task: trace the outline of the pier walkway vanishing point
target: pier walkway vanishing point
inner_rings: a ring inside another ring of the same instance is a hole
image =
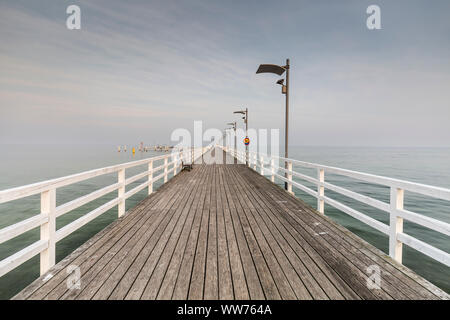
[[[15,297],[15,299],[448,299],[449,295],[393,259],[306,204],[240,161],[238,164],[198,164],[189,172],[183,170],[134,207],[57,264],[51,267]],[[80,289],[68,288],[67,266],[78,266],[81,272]],[[374,265],[381,271],[380,287],[376,288],[369,280]],[[8,267],[3,260],[1,267],[11,269],[21,262],[14,262],[21,256],[16,256]],[[208,152],[223,152],[225,157],[231,156],[217,147]],[[164,174],[170,163],[165,159]],[[175,170],[179,165],[178,160],[173,161]],[[125,195],[119,192],[119,204]],[[125,181],[123,176],[119,175],[119,181]],[[145,186],[150,186],[150,177]]]

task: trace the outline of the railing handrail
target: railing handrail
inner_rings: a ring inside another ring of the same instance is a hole
[[[38,182],[22,186],[6,189],[0,191],[0,204],[11,201],[30,196],[40,193],[44,190],[50,188],[59,188],[76,183],[91,179],[100,176],[116,172],[122,169],[126,169],[146,164],[151,161],[155,161],[162,160],[166,158],[170,158],[173,154],[167,154],[165,155],[157,156],[128,162],[85,171],[61,177]]]
[[[403,204],[405,190],[443,200],[450,200],[450,189],[391,178],[307,162],[249,151],[248,155],[244,152],[222,147],[225,151],[230,153],[244,163],[248,160],[248,166],[264,176],[264,172],[270,172],[272,183],[276,177],[287,183],[287,191],[292,193],[292,186],[296,187],[317,199],[317,211],[324,215],[324,204],[327,203],[332,206],[371,227],[389,236],[389,255],[398,262],[402,263],[402,247],[403,243],[441,263],[450,266],[450,254],[413,237],[403,232],[403,219],[404,219],[450,237],[450,224],[425,215],[405,210]],[[375,184],[390,187],[390,204],[325,181],[325,172],[353,178]],[[370,206],[389,213],[390,221],[388,225],[352,208],[325,195],[325,188]],[[317,178],[295,172],[292,163],[308,168],[317,169]],[[316,185],[317,191],[293,180],[293,175]],[[286,163],[287,169],[275,164],[274,158]],[[270,159],[270,169],[265,167],[265,159]],[[285,173],[285,177],[276,173],[275,168]],[[261,170],[257,171],[258,166]]]
[[[205,147],[187,148],[165,155],[153,157],[87,171],[58,178],[0,191],[0,204],[41,193],[41,206],[40,213],[29,218],[0,229],[0,244],[5,242],[38,227],[41,229],[41,238],[23,249],[0,261],[0,277],[7,273],[38,254],[40,254],[40,264],[41,276],[55,264],[55,247],[56,243],[102,214],[116,206],[118,207],[118,217],[125,215],[125,200],[147,187],[149,196],[153,192],[153,183],[164,177],[164,183],[168,181],[168,176],[171,172],[175,176],[183,158],[189,156],[194,162],[206,152],[211,149],[212,145]],[[111,173],[117,173],[117,182],[65,203],[56,206],[56,189],[62,187]],[[87,213],[59,229],[56,229],[56,218],[114,191],[118,191],[117,197]],[[147,170],[126,179],[125,169],[148,164]],[[145,177],[149,177],[146,181],[126,192],[126,186]],[[164,164],[155,168],[153,166],[153,161],[164,160]],[[157,177],[154,173],[163,170]],[[171,163],[167,160],[172,157]]]
[[[286,158],[278,156],[265,154],[249,151],[249,154],[261,155],[270,158],[278,159],[284,161],[288,161],[299,165],[306,168],[317,169],[323,169],[329,172],[357,179],[363,181],[386,186],[400,188],[413,192],[432,197],[450,201],[450,189],[448,188],[441,187],[418,183],[405,180],[378,175],[352,170],[310,162],[302,161],[290,158]]]

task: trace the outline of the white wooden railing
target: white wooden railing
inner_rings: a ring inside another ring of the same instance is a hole
[[[107,167],[84,172],[64,177],[0,191],[0,204],[11,201],[39,194],[41,195],[40,199],[41,209],[40,213],[32,217],[4,228],[0,230],[0,244],[23,234],[35,228],[40,227],[40,239],[23,249],[0,261],[0,277],[12,270],[33,257],[40,254],[40,273],[43,274],[55,264],[55,253],[56,243],[63,239],[92,220],[109,210],[117,206],[119,218],[125,214],[125,200],[148,187],[148,195],[153,194],[153,184],[162,178],[165,184],[168,180],[169,174],[173,172],[174,177],[180,168],[182,161],[189,163],[195,161],[212,147],[208,146],[203,148],[187,149],[169,154]],[[71,201],[56,207],[56,189],[93,178],[117,172],[117,182]],[[61,228],[56,230],[56,219],[61,216],[92,201],[117,190],[118,196]],[[127,169],[145,165],[149,166],[145,171],[128,178],[125,174]],[[147,177],[147,181],[126,192],[126,186]],[[163,160],[163,164],[154,168],[154,163],[159,160]],[[155,176],[158,171],[163,171],[159,175]]]
[[[324,215],[324,204],[326,203],[377,230],[389,236],[389,255],[398,262],[402,263],[402,245],[405,244],[445,265],[450,267],[450,254],[403,232],[403,219],[450,237],[450,224],[430,217],[406,210],[403,206],[405,191],[411,192],[439,199],[450,201],[450,189],[432,186],[349,170],[280,157],[271,156],[264,154],[249,152],[248,157],[249,161],[248,166],[256,171],[259,167],[258,173],[270,176],[272,183],[277,178],[287,183],[287,191],[291,193],[294,186],[317,199],[317,211]],[[385,186],[390,188],[390,204],[335,185],[325,181],[325,173],[334,174],[352,178],[373,184]],[[388,225],[352,208],[325,195],[327,189],[388,213],[390,218]],[[245,164],[246,153],[229,148],[220,147],[233,156],[240,162]],[[316,178],[294,171],[293,164],[300,167],[318,170]],[[293,176],[316,185],[316,191],[293,180]],[[286,169],[279,166],[280,162],[286,164]]]

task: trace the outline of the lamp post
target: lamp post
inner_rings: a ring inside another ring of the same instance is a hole
[[[285,102],[285,158],[288,158],[288,139],[289,117],[289,77],[290,63],[289,59],[286,59],[286,66],[281,66],[270,64],[261,64],[256,72],[257,73],[274,73],[280,76],[286,71],[286,79],[281,79],[277,81],[277,85],[278,84],[282,86],[282,94],[285,94],[286,99]],[[288,167],[287,161],[285,161],[285,168],[287,171]],[[289,183],[285,182],[285,189],[288,190],[288,184]],[[287,172],[285,172],[285,177],[287,180]],[[284,80],[286,80],[286,85],[284,85]]]
[[[235,114],[242,114],[245,116],[241,119],[243,119],[246,126],[246,137],[248,137],[248,108],[244,109],[246,110],[242,110],[233,112]],[[246,165],[248,165],[248,145],[246,145]]]

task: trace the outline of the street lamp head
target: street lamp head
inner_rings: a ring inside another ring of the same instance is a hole
[[[245,111],[234,111],[236,112],[232,112],[235,114],[245,114]]]
[[[273,73],[281,76],[285,71],[286,69],[285,67],[272,64],[261,64],[256,72],[256,74],[263,73]]]

